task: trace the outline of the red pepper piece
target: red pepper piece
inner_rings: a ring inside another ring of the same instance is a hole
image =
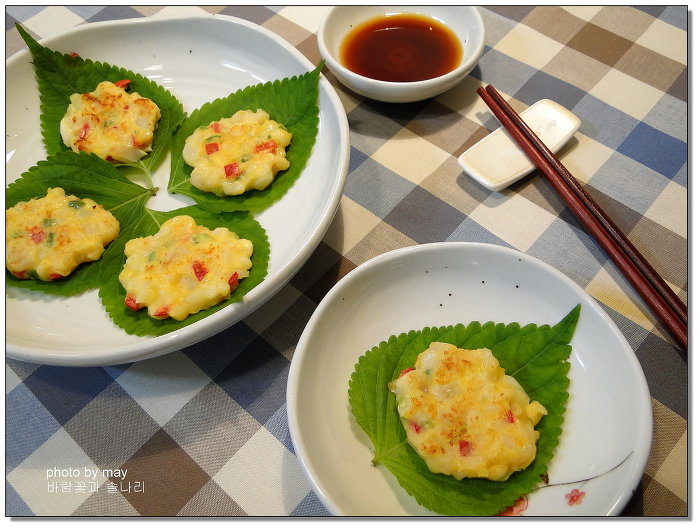
[[[417,434],[421,433],[422,429],[420,425],[414,422],[410,422],[411,426],[415,433]]]
[[[72,52],[68,55],[72,58],[78,58],[81,56],[76,52]]]
[[[20,271],[12,272],[12,275],[17,278],[20,279],[25,279],[29,276],[28,275],[26,270],[22,270]]]
[[[209,143],[205,144],[205,153],[209,155],[214,153],[218,151],[219,149],[219,144],[214,142],[215,143]]]
[[[125,305],[130,309],[136,311],[140,310],[141,307],[137,302],[133,295],[130,294],[126,296],[125,301]]]
[[[46,235],[46,233],[42,230],[36,226],[33,226],[33,227],[29,229],[31,241],[37,244],[41,243],[44,239]]]
[[[410,367],[401,371],[399,376],[402,376],[407,373],[411,371],[415,370],[415,367]]]
[[[115,85],[116,86],[123,89],[126,89],[129,85],[131,81],[128,79],[122,79],[124,80],[120,80],[114,83]]]
[[[256,153],[273,151],[277,148],[278,144],[275,140],[270,140],[256,145],[254,149]]]
[[[460,455],[463,456],[467,456],[471,453],[473,448],[473,444],[469,441],[465,440],[460,440],[459,443],[459,447]]]
[[[239,283],[239,277],[237,272],[233,272],[235,273],[229,278],[228,282],[231,291],[235,290],[238,287]]]
[[[219,122],[215,122],[211,124],[210,127],[214,132],[219,133],[221,132],[221,126]]]
[[[195,261],[192,265],[193,270],[196,277],[198,281],[202,281],[202,280],[207,273],[208,271],[204,265],[200,262],[199,261]]]
[[[81,129],[80,133],[79,134],[79,139],[81,140],[85,139],[87,135],[90,128],[89,124],[87,123],[85,123]]]
[[[240,169],[238,163],[232,163],[230,164],[226,164],[224,167],[225,176],[228,177],[237,176],[241,174]]]
[[[139,142],[135,136],[133,135],[132,134],[131,139],[132,146],[139,149],[145,146],[147,144],[145,143]]]
[[[168,315],[169,307],[168,305],[162,307],[156,312],[154,314],[155,317],[165,317]]]
[[[513,424],[515,421],[512,411],[509,409],[506,414],[506,422],[510,424]]]
[[[61,274],[56,273],[52,273],[49,277],[50,280],[56,280],[64,278],[65,276]]]

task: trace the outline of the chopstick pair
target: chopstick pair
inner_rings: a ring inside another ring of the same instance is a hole
[[[540,170],[581,223],[603,248],[640,295],[682,347],[687,353],[687,308],[684,304],[609,217],[587,193],[561,162],[502,97],[493,86],[489,85],[485,89],[479,86],[477,93],[489,107],[499,121],[536,167]]]

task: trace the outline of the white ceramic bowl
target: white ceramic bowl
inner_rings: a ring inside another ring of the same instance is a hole
[[[596,516],[620,514],[641,480],[652,442],[652,400],[643,371],[631,347],[604,309],[572,280],[542,261],[512,249],[483,243],[455,242],[412,246],[377,256],[348,273],[329,291],[312,315],[294,351],[287,386],[287,412],[294,449],[318,497],[333,514],[349,516],[426,516],[431,514],[404,491],[384,465],[372,465],[373,444],[353,417],[348,400],[348,384],[360,355],[391,336],[413,330],[480,321],[554,324],[580,303],[580,318],[571,343],[569,399],[559,445],[548,469],[549,484],[529,494],[524,516]],[[576,487],[585,491],[585,500],[572,507],[564,496]]]
[[[128,334],[114,324],[105,311],[96,290],[72,297],[50,296],[13,287],[6,289],[6,357],[34,363],[73,366],[100,366],[137,361],[184,348],[224,330],[256,310],[288,282],[308,258],[324,236],[338,208],[347,174],[350,149],[347,117],[335,89],[323,78],[319,85],[319,131],[312,154],[297,183],[275,204],[254,216],[267,232],[271,248],[268,273],[263,282],[246,295],[244,299],[181,329],[159,336],[138,336]],[[298,75],[315,67],[295,47],[260,25],[224,15],[193,16],[187,14],[98,22],[83,25],[41,42],[50,48],[65,51],[79,50],[82,56],[121,66],[146,76],[170,90],[183,104],[187,112],[250,85]],[[37,85],[29,51],[25,48],[7,61],[6,164],[6,185],[46,156],[42,145]],[[171,168],[169,162],[160,164],[153,174],[154,184],[160,189],[147,206],[161,212],[192,204],[187,197],[166,191]],[[314,204],[314,208],[299,208],[298,204],[307,200]]]
[[[485,34],[483,21],[476,7],[470,6],[342,6],[330,8],[324,16],[320,24],[317,36],[319,51],[328,68],[340,82],[358,94],[380,101],[398,103],[419,101],[435,96],[452,88],[467,76],[475,66],[483,51],[485,39]],[[344,67],[339,60],[339,52],[341,43],[350,30],[356,25],[381,15],[400,13],[420,14],[440,21],[455,33],[463,47],[462,61],[458,67],[450,72],[436,78],[413,82],[388,82],[362,76]]]

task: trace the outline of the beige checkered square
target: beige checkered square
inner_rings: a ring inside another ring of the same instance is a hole
[[[563,45],[550,38],[545,36],[533,29],[526,26],[519,25],[513,28],[494,48],[514,59],[537,69],[542,69],[563,47]]]
[[[322,18],[328,8],[324,8],[320,9],[315,6],[294,5],[286,7],[279,12],[280,15],[289,21],[293,22],[311,32],[316,32],[320,24]]]
[[[602,267],[585,288],[585,291],[600,302],[623,315],[643,328],[650,331],[654,329],[654,324],[649,318],[646,308],[642,309],[642,305],[639,305],[638,297],[631,289],[619,271],[616,268],[612,274],[606,267]]]
[[[381,222],[361,241],[346,254],[346,257],[355,264],[359,265],[372,258],[390,251],[402,248],[416,245],[416,241],[405,235],[385,222]]]
[[[639,120],[643,120],[648,113],[652,110],[664,93],[656,88],[635,79],[615,69],[611,69],[590,91],[591,95],[599,99]]]
[[[22,464],[11,471],[6,477],[7,481],[21,496],[23,500],[36,516],[68,516],[83,502],[89,497],[88,487],[100,487],[107,479],[99,471],[94,478],[81,477],[85,474],[85,469],[100,470],[65,430],[60,429],[28,457]],[[74,469],[81,475],[54,478],[49,472],[60,471]],[[85,492],[74,492],[73,488],[80,482],[85,483]]]
[[[687,499],[688,472],[687,461],[688,452],[687,435],[687,431],[685,431],[654,476],[654,479],[663,485],[681,499]]]
[[[310,486],[298,461],[272,434],[262,427],[221,469],[213,478],[243,509],[248,514],[254,516],[286,516],[290,505],[296,505],[310,492]],[[282,494],[267,495],[259,492],[266,490],[282,491]],[[248,472],[240,472],[243,467]]]
[[[587,183],[590,179],[610,158],[615,151],[583,134],[577,133],[574,137],[558,154],[562,162],[572,174],[582,183]]]
[[[672,181],[669,183],[646,212],[645,216],[686,239],[688,235],[688,189]]]
[[[438,96],[437,100],[446,107],[463,116],[474,123],[481,124],[485,123],[490,115],[490,111],[486,105],[476,94],[477,88],[485,85],[481,81],[473,77],[468,77],[459,85],[459,89],[450,90]]]
[[[288,19],[278,16],[273,16],[261,25],[267,29],[279,35],[292,45],[298,46],[307,39],[309,38],[310,34],[309,30],[296,24],[291,24]]]
[[[417,184],[421,182],[446,160],[450,157],[449,153],[439,148],[424,138],[419,136],[404,128],[382,146],[372,155],[372,159],[389,169]],[[406,153],[412,153],[408,157]]]
[[[478,187],[477,190],[469,190],[465,189],[465,181],[469,178],[458,165],[454,159],[450,159],[442,165],[422,182],[421,186],[432,194],[466,215],[470,215],[472,211],[480,205],[482,201],[490,192],[484,188]]]
[[[637,44],[644,46],[676,61],[683,64],[687,64],[687,58],[688,54],[687,43],[688,42],[686,32],[667,23],[657,19],[649,27],[638,39]]]
[[[573,6],[564,6],[564,9],[575,16],[584,20],[589,21],[599,13],[603,8],[602,6],[571,5]]]
[[[339,209],[323,239],[325,243],[342,255],[346,255],[354,247],[381,222],[380,218],[346,196],[342,196]]]
[[[529,13],[522,21],[522,23],[555,40],[564,43],[568,41],[572,33],[573,33],[585,25],[585,21],[571,14],[561,7],[557,6],[538,6]]]
[[[611,5],[600,11],[590,20],[595,24],[632,41],[637,40],[649,27],[653,23],[654,18],[648,14],[632,6],[616,5]]]
[[[497,236],[521,251],[527,251],[530,247],[543,233],[551,224],[556,216],[544,210],[525,198],[521,194],[505,191],[505,194],[495,193],[487,198],[482,204],[475,208],[471,215],[471,219],[484,226],[489,226],[489,230]]]
[[[23,23],[24,28],[30,30],[43,38],[50,38],[61,34],[82,23],[83,19],[65,7],[61,6],[50,6],[43,10],[35,16],[30,18]]]
[[[576,50],[568,48],[564,48],[544,67],[543,71],[562,81],[577,87],[584,91],[588,91],[598,83],[605,75],[609,71],[609,67],[590,57]]]

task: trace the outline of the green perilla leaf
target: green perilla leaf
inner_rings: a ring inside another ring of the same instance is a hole
[[[128,333],[139,335],[160,335],[186,326],[232,303],[239,301],[255,286],[262,282],[267,273],[270,249],[265,229],[247,212],[221,213],[206,212],[195,205],[167,212],[154,211],[147,208],[147,203],[153,192],[129,181],[113,166],[95,155],[68,151],[55,154],[31,168],[6,188],[6,207],[46,195],[48,189],[60,187],[68,194],[73,194],[81,198],[90,198],[112,213],[120,223],[120,234],[107,248],[99,260],[81,265],[67,278],[50,282],[33,279],[17,279],[6,271],[6,284],[58,296],[72,296],[98,287],[101,301],[113,321]],[[130,239],[154,234],[165,220],[180,214],[190,215],[199,224],[212,229],[222,226],[251,241],[254,248],[250,275],[242,281],[228,300],[179,322],[172,320],[154,320],[144,311],[134,312],[124,306],[125,293],[118,278],[125,260],[124,245]]]
[[[282,197],[298,178],[310,157],[317,136],[319,120],[318,97],[318,84],[322,64],[312,71],[298,76],[250,86],[235,92],[226,97],[209,102],[193,112],[181,125],[174,138],[171,162],[171,174],[168,191],[190,196],[204,209],[211,211],[263,210]],[[190,182],[192,168],[183,161],[182,153],[186,139],[198,128],[220,119],[230,117],[239,110],[256,110],[261,108],[268,113],[272,119],[285,126],[292,135],[291,143],[287,149],[287,156],[290,166],[287,170],[278,173],[272,184],[262,191],[252,190],[241,195],[222,197],[195,188]]]
[[[6,188],[6,208],[10,208],[18,203],[45,196],[49,188],[61,188],[68,194],[72,194],[82,198],[89,198],[101,205],[119,221],[121,233],[126,230],[143,216],[145,206],[153,192],[129,181],[112,165],[93,154],[79,153],[68,151],[54,154],[23,173],[21,177]],[[95,288],[99,285],[101,260],[82,264],[67,278],[61,280],[49,282],[33,279],[17,279],[6,271],[6,284],[54,295],[67,296],[74,295]]]
[[[101,81],[116,82],[123,79],[130,79],[129,90],[151,100],[159,107],[161,114],[152,144],[152,150],[138,164],[150,174],[161,161],[171,145],[173,133],[186,116],[182,105],[168,90],[139,74],[117,66],[80,57],[80,50],[73,50],[77,55],[58,52],[41,45],[17,23],[16,28],[30,50],[36,75],[40,98],[41,129],[45,148],[48,155],[69,150],[61,138],[59,124],[66,112],[72,94],[92,92]]]
[[[217,213],[207,212],[195,206],[188,206],[167,212],[160,212],[146,209],[139,221],[133,224],[115,240],[103,257],[102,278],[100,282],[99,295],[111,319],[127,333],[137,335],[161,335],[191,324],[233,303],[241,301],[244,295],[261,283],[267,274],[269,260],[270,248],[265,229],[247,212]],[[214,306],[189,316],[183,322],[167,318],[160,321],[149,316],[146,310],[133,311],[125,306],[125,291],[118,278],[125,262],[124,245],[131,239],[155,234],[165,221],[177,215],[189,215],[199,224],[213,230],[219,227],[224,227],[235,233],[241,238],[250,240],[253,244],[252,266],[248,277],[242,279],[230,298]]]
[[[412,331],[389,338],[365,353],[358,361],[349,383],[349,401],[353,415],[374,446],[373,463],[384,465],[396,478],[398,482],[417,502],[435,513],[454,516],[491,516],[499,513],[536,487],[547,470],[559,440],[568,398],[570,342],[581,310],[578,304],[556,326],[473,322],[469,324]],[[451,343],[464,349],[489,348],[508,374],[517,380],[533,400],[538,400],[549,412],[538,423],[539,438],[535,460],[525,469],[514,473],[506,481],[494,481],[478,478],[458,480],[450,476],[431,472],[423,460],[408,443],[396,406],[395,396],[388,388],[389,382],[397,378],[402,370],[415,364],[416,358],[433,342]]]

